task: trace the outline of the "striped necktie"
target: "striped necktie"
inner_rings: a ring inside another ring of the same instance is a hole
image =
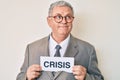
[[[55,50],[56,48],[56,52],[54,56],[55,57],[61,57],[60,52],[61,46],[60,45],[56,45]]]
[[[61,57],[60,52],[61,46],[60,45],[56,45],[55,50],[56,48],[56,51],[54,57]],[[54,77],[56,72],[55,73],[54,70],[52,73]]]

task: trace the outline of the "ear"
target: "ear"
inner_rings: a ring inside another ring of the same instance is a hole
[[[47,17],[47,22],[50,27],[51,27],[51,18],[49,17]]]

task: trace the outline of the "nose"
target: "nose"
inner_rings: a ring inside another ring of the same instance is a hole
[[[67,22],[65,17],[63,17],[63,19],[61,23],[62,23],[66,24]]]

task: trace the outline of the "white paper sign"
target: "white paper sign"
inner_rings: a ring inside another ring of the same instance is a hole
[[[42,70],[47,71],[65,71],[71,73],[72,73],[72,68],[74,65],[74,58],[72,57],[49,57],[41,56],[40,59],[40,65],[42,66]]]

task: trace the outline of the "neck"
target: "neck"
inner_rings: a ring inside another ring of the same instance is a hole
[[[60,43],[65,40],[68,36],[69,35],[65,36],[56,36],[52,34],[53,39],[59,44]]]

